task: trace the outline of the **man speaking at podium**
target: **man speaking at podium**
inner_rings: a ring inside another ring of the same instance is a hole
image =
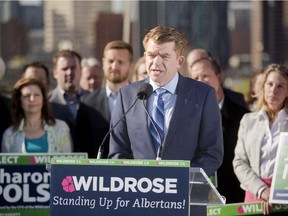
[[[208,176],[212,176],[222,163],[223,153],[223,143],[221,123],[221,117],[214,89],[203,83],[182,76],[178,71],[185,62],[185,58],[183,53],[187,45],[187,42],[183,34],[172,27],[166,26],[158,26],[149,31],[144,38],[143,43],[145,50],[144,54],[146,69],[149,75],[148,79],[134,83],[122,88],[118,93],[117,100],[111,118],[111,124],[110,145],[109,158],[120,159],[156,159],[159,155],[161,159],[170,160],[187,160],[191,161],[191,167],[202,167]],[[143,83],[149,83],[153,88],[153,93],[137,100],[137,91]],[[192,215],[206,215],[206,208],[202,207],[197,208],[197,213],[191,210]]]

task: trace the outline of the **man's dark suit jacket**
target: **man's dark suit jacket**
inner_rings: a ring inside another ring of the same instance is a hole
[[[2,137],[5,130],[10,126],[11,122],[10,103],[10,99],[7,98],[1,95],[0,96],[0,116],[1,114],[0,121],[0,150],[1,152]]]
[[[221,116],[216,97],[215,90],[206,84],[179,75],[179,79],[175,93],[177,97],[169,127],[164,142],[162,159],[171,160],[187,160],[191,161],[191,166],[203,168],[209,177],[216,171],[222,162],[223,154],[223,139],[221,123]],[[144,109],[142,101],[138,100],[135,105],[126,116],[113,130],[110,137],[110,145],[109,158],[156,159],[156,154],[149,131],[147,116]],[[137,90],[143,82],[148,82],[148,80],[133,83],[121,89],[118,95],[114,109],[112,113],[111,125],[114,125],[128,109],[136,99]],[[206,206],[192,206],[190,210],[191,215],[207,216]]]
[[[73,116],[68,106],[66,101],[63,96],[58,87],[54,88],[49,94],[49,100],[52,110],[53,116],[58,119],[62,120],[66,122],[70,129],[71,136],[73,141],[73,151],[79,151],[77,148],[77,144],[75,131],[76,125],[76,121],[73,121]],[[88,93],[88,91],[82,91],[81,94],[82,96]]]
[[[223,88],[224,92],[224,94],[225,96],[230,98],[233,102],[245,108],[247,108],[248,107],[243,94],[238,92],[236,92],[227,88]]]
[[[240,121],[245,113],[249,112],[249,110],[231,100],[226,94],[223,105],[221,110],[222,120],[223,135],[224,147],[224,156],[222,164],[217,172],[218,176],[218,190],[220,194],[226,197],[226,203],[235,203],[244,201],[244,196],[245,192],[240,188],[240,184],[234,172],[232,163],[234,156],[234,150],[237,142],[239,125],[240,125]]]
[[[206,84],[179,75],[179,80],[177,85],[175,94],[177,95],[173,113],[163,146],[163,159],[183,160],[187,160],[191,161],[191,166],[203,168],[209,177],[216,171],[222,162],[223,154],[223,141],[220,112],[216,97],[215,90]],[[138,100],[135,105],[121,122],[113,130],[110,137],[110,148],[109,157],[114,158],[156,159],[156,154],[149,130],[147,116],[141,100]],[[148,82],[148,80],[133,83],[120,89],[113,112],[112,111],[111,125],[115,124],[136,99],[137,90],[143,82]]]
[[[99,147],[104,137],[109,130],[110,120],[110,114],[108,104],[108,100],[106,92],[105,87],[95,91],[95,92],[87,94],[82,96],[78,112],[76,127],[76,141],[78,145],[78,149],[82,152],[87,152],[90,159],[91,158],[96,158]],[[104,152],[103,157],[106,158],[108,154],[109,144],[109,136],[108,136],[104,145]]]

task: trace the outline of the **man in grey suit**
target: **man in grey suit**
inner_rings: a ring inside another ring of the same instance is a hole
[[[162,159],[181,160],[190,160],[192,167],[202,167],[209,177],[215,172],[222,163],[223,153],[223,142],[221,122],[221,117],[217,102],[215,91],[213,88],[207,85],[182,76],[178,71],[185,62],[185,58],[183,53],[187,43],[184,35],[172,27],[164,26],[158,26],[148,32],[143,41],[145,50],[144,55],[146,66],[149,76],[147,80],[137,82],[120,89],[111,119],[112,128],[115,124],[133,103],[137,97],[137,90],[143,82],[149,82],[155,91],[159,88],[164,88],[166,91],[162,97],[164,102],[164,131]],[[152,111],[156,105],[157,95],[154,91],[150,98],[143,105],[142,101],[138,100],[133,107],[114,129],[111,133],[109,157],[114,158],[147,159],[155,159],[158,147],[154,145],[149,129],[150,123],[143,106],[147,106],[147,110],[152,116]],[[206,208],[198,206],[191,211],[195,215],[206,215]]]
[[[81,74],[81,56],[77,52],[70,50],[60,50],[53,58],[53,75],[57,82],[56,88],[52,90],[49,94],[49,100],[51,104],[52,109],[54,117],[64,121],[68,124],[71,134],[73,141],[74,151],[78,151],[76,146],[75,135],[75,131],[76,119],[79,106],[80,98],[83,94],[87,93],[87,91],[80,91],[79,82]]]
[[[123,41],[118,40],[109,42],[106,46],[105,45],[102,62],[105,79],[105,83],[104,87],[82,97],[78,113],[76,131],[76,142],[79,143],[79,150],[88,153],[89,158],[95,158],[97,155],[98,149],[104,137],[109,130],[110,118],[115,102],[117,93],[121,87],[126,86],[129,82],[129,76],[131,72],[133,63],[133,51],[131,45]],[[103,159],[108,156],[109,139],[107,139],[104,145]]]

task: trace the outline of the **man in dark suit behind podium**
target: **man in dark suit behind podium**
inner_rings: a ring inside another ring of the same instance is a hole
[[[143,41],[145,51],[144,56],[147,70],[149,75],[149,79],[133,83],[121,89],[120,89],[111,119],[111,127],[115,124],[133,103],[136,98],[137,90],[144,81],[152,85],[154,90],[163,87],[166,91],[163,96],[164,104],[164,127],[163,150],[162,159],[181,160],[190,160],[192,167],[202,167],[209,177],[216,171],[221,164],[223,156],[223,146],[221,120],[214,89],[207,85],[182,76],[178,71],[185,62],[185,58],[182,54],[186,46],[187,42],[182,33],[178,32],[175,28],[166,26],[158,26],[151,30],[145,37]],[[146,114],[142,101],[138,100],[134,106],[113,130],[110,137],[110,147],[109,158],[116,158],[141,159],[155,159],[157,148],[153,143],[152,136],[149,129],[150,123],[149,119]],[[148,109],[148,112],[152,114],[153,102],[158,96],[154,91],[150,98],[144,102]],[[206,207],[194,207],[190,214],[197,215],[206,215]]]

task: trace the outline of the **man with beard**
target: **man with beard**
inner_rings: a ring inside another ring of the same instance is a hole
[[[82,96],[77,118],[76,135],[76,143],[77,141],[79,151],[88,153],[89,158],[95,158],[97,154],[100,145],[104,137],[109,130],[111,114],[115,104],[117,94],[120,88],[121,88],[129,83],[129,76],[133,66],[133,51],[131,46],[125,42],[116,40],[110,42],[105,46],[104,50],[102,62],[105,79],[105,84],[102,88],[95,91],[95,92]],[[103,158],[107,157],[109,149],[109,140],[108,138],[104,144],[104,149]]]
[[[80,87],[79,83],[81,74],[81,56],[77,52],[70,50],[60,50],[53,58],[53,75],[56,80],[57,84],[56,88],[49,93],[49,100],[51,104],[52,110],[54,117],[62,120],[66,122],[69,126],[73,142],[74,148],[73,150],[76,151],[75,131],[76,119],[80,101],[80,97],[84,94],[89,92],[85,91],[80,91]]]

